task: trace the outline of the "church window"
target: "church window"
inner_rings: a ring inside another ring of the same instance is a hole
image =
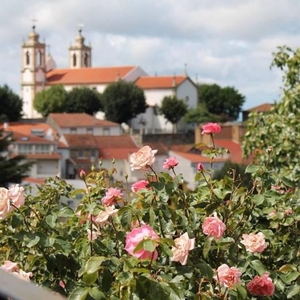
[[[39,51],[37,51],[36,62],[37,66],[41,66],[42,64],[42,53],[39,49]]]
[[[28,50],[26,53],[26,64],[29,65],[30,63],[30,55]]]
[[[76,54],[73,54],[73,67],[76,67],[77,61],[77,59]]]

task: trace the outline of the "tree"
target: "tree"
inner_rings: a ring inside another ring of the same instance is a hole
[[[256,160],[260,163],[267,162],[269,166],[273,168],[274,172],[280,176],[284,175],[290,177],[299,176],[300,172],[299,146],[300,134],[300,49],[293,50],[285,46],[279,48],[278,52],[274,54],[272,65],[280,68],[283,72],[283,82],[284,86],[282,90],[282,97],[280,101],[274,105],[269,112],[259,113],[251,113],[245,125],[247,131],[243,143],[243,149],[246,156],[254,155]]]
[[[163,98],[162,103],[160,109],[160,111],[168,121],[172,123],[173,127],[173,131],[177,132],[177,124],[183,116],[187,113],[188,109],[187,104],[182,100],[174,96],[167,96]]]
[[[207,122],[220,122],[220,117],[216,115],[210,113],[207,109],[205,103],[200,103],[195,109],[191,109],[186,113],[184,117],[184,121],[187,123],[192,123],[199,124]]]
[[[22,178],[26,177],[27,172],[29,171],[32,164],[31,162],[22,162],[26,158],[22,155],[18,155],[10,158],[9,151],[9,147],[13,141],[12,134],[6,134],[1,129],[0,134],[0,168],[1,172],[0,181],[0,187],[7,187],[9,183],[21,183]]]
[[[145,112],[147,106],[143,90],[138,87],[132,83],[123,81],[118,81],[107,86],[102,95],[103,107],[105,114],[106,119],[114,122],[121,123],[125,123],[129,125],[131,119],[135,117],[139,114]]]
[[[100,95],[98,92],[87,87],[78,87],[73,89],[68,93],[66,103],[64,108],[66,112],[71,113],[75,112],[80,113],[80,112],[85,113],[92,115],[97,112],[101,110],[102,110],[102,105],[100,97]]]
[[[199,104],[204,102],[210,114],[218,115],[221,119],[222,122],[231,121],[238,119],[240,113],[243,105],[245,101],[245,97],[241,94],[233,87],[221,87],[216,84],[202,84],[198,86]]]
[[[18,121],[22,116],[22,105],[23,107],[22,99],[16,94],[6,85],[5,84],[2,88],[0,85],[0,122],[13,121]]]
[[[34,107],[38,112],[42,114],[43,117],[47,117],[49,113],[58,113],[65,112],[67,97],[68,93],[67,92],[62,85],[55,85],[48,88],[50,89],[45,89],[38,93],[37,94],[34,100]]]

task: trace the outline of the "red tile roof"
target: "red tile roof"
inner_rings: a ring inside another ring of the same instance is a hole
[[[95,139],[99,148],[103,149],[106,148],[133,148],[138,150],[138,148],[130,135],[123,135],[119,136],[94,136]]]
[[[56,142],[48,139],[32,135],[26,135],[22,133],[18,132],[13,132],[13,135],[14,143],[21,144],[55,144]]]
[[[154,89],[173,88],[175,84],[175,87],[179,86],[183,81],[187,79],[187,77],[185,76],[142,76],[137,79],[135,83],[137,86],[143,89]]]
[[[98,148],[98,146],[94,136],[90,134],[64,134],[65,140],[66,138],[67,143],[70,148]]]
[[[56,122],[58,126],[63,128],[64,127],[117,127],[121,126],[117,123],[105,120],[101,120],[94,117],[88,114],[84,113],[53,113],[49,114],[49,118],[51,118]]]
[[[200,155],[202,154],[191,153],[187,152],[173,151],[176,154],[183,157],[184,158],[188,160],[193,163],[199,163],[210,162],[210,159],[207,157]],[[228,159],[221,158],[217,158],[213,160],[215,161],[213,162],[223,162],[227,160]]]
[[[22,179],[22,184],[32,183],[37,184],[43,184],[45,180],[46,179],[40,178],[26,177]]]
[[[252,112],[256,111],[257,112],[261,112],[270,111],[270,110],[273,106],[274,105],[269,103],[265,103],[260,105],[259,105],[255,107],[245,110],[244,111],[248,112]]]
[[[60,84],[64,85],[89,84],[105,84],[115,82],[118,78],[122,79],[123,78],[136,67],[134,66],[118,66],[116,67],[89,68],[71,69],[55,69],[48,72],[46,76],[47,78],[47,85],[55,85]]]
[[[106,159],[127,160],[131,154],[138,151],[138,148],[100,148],[99,153],[99,158]]]

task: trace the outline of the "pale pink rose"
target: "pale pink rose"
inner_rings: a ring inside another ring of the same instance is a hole
[[[208,123],[202,126],[202,134],[215,134],[220,132],[221,130],[221,128],[219,124],[215,123]]]
[[[11,272],[9,273],[16,271],[20,270],[19,269],[18,265],[16,265],[18,264],[7,260],[5,261],[4,262],[4,263],[0,268],[1,269],[7,272]]]
[[[93,222],[101,226],[102,226],[107,223],[108,219],[116,215],[118,211],[118,210],[117,208],[116,210],[114,205],[110,206],[104,206],[104,208],[105,210],[100,211],[100,212],[97,216],[93,218]]]
[[[272,217],[276,215],[276,211],[273,211],[269,213],[268,216]]]
[[[263,233],[261,232],[260,232],[256,234],[251,233],[249,234],[243,234],[242,237],[244,239],[240,242],[245,246],[247,252],[248,251],[252,253],[256,253],[254,252],[260,253],[264,251],[264,250],[268,245],[265,241],[265,237]]]
[[[172,261],[179,262],[183,265],[186,265],[189,253],[189,251],[194,249],[195,247],[195,238],[191,239],[189,237],[187,233],[186,233],[177,238],[174,240],[175,246],[176,247],[172,247],[171,252],[172,250],[173,255],[171,259]]]
[[[86,175],[86,173],[82,168],[79,174],[79,177],[83,179],[85,179]]]
[[[147,185],[150,183],[146,180],[140,180],[136,182],[137,183],[132,184],[131,189],[134,193],[138,192],[141,189],[147,189]]]
[[[33,273],[31,272],[26,272],[20,269],[18,272],[14,272],[10,273],[12,274],[23,280],[28,281],[30,281],[30,279],[33,275]]]
[[[18,208],[24,205],[25,200],[24,189],[21,185],[20,187],[17,183],[17,185],[12,185],[14,186],[9,187],[8,194],[9,197],[12,202],[12,204]],[[11,211],[12,210],[15,208],[11,207]]]
[[[293,210],[289,209],[286,209],[285,212],[286,215],[290,215],[293,214]]]
[[[92,229],[94,230],[87,229],[88,240],[89,242],[93,241],[99,237],[100,236],[100,232],[96,230]]]
[[[174,168],[174,167],[178,165],[178,160],[174,157],[171,157],[167,158],[163,164],[163,169],[169,170]]]
[[[135,249],[139,243],[143,240],[149,239],[150,240],[157,240],[160,238],[159,237],[155,231],[148,225],[144,224],[139,227],[131,229],[133,230],[129,233],[127,233],[125,243],[125,250],[130,254],[135,257],[139,259],[151,259],[156,260],[158,256],[158,253],[156,249],[152,252],[142,249],[139,250],[135,252]]]
[[[233,287],[240,282],[240,278],[242,274],[240,270],[237,268],[233,267],[229,268],[230,267],[226,264],[222,264],[217,270],[217,274],[214,278],[220,285],[229,288]]]
[[[273,185],[272,184],[271,189],[277,191],[281,194],[284,194],[285,193],[285,189],[280,186],[277,186]]]
[[[204,171],[204,165],[202,163],[198,163],[197,168],[197,170],[201,172]]]
[[[106,191],[105,197],[102,198],[102,204],[105,205],[111,205],[116,202],[117,199],[124,196],[122,192],[117,188],[110,187],[112,188],[108,188],[107,193]]]
[[[130,166],[132,171],[140,169],[145,169],[153,164],[155,160],[155,156],[154,156],[157,152],[157,150],[152,150],[149,146],[145,146],[143,147],[135,153],[131,154],[129,159],[130,163]]]
[[[10,201],[8,191],[6,188],[0,188],[0,220],[1,220],[5,219],[10,210]]]
[[[217,239],[221,238],[223,236],[225,229],[226,231],[226,226],[218,217],[216,213],[214,213],[214,216],[205,218],[205,219],[202,225],[202,229],[204,234],[214,238]]]
[[[268,296],[268,297],[273,295],[275,290],[275,287],[273,283],[271,278],[269,277],[269,273],[267,272],[265,272],[263,276],[259,277],[261,276],[256,275],[246,286],[248,290],[252,295],[257,296]]]

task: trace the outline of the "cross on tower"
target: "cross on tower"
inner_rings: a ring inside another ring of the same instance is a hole
[[[31,19],[33,26],[32,24],[32,28],[34,31],[36,27],[35,23],[37,22],[37,20],[33,18],[32,21]]]

